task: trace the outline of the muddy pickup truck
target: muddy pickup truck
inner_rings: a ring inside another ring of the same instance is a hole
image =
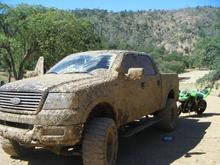
[[[88,165],[111,165],[115,164],[117,158],[118,136],[130,136],[154,124],[159,128],[168,131],[173,130],[175,126],[176,112],[176,103],[178,92],[178,78],[176,74],[160,74],[151,57],[144,53],[129,51],[87,51],[89,52],[78,53],[67,56],[53,67],[44,75],[32,78],[25,79],[7,84],[0,87],[0,134],[2,137],[2,147],[5,152],[13,156],[21,156],[36,148],[42,147],[58,154],[67,155],[81,154],[83,159],[83,164]]]

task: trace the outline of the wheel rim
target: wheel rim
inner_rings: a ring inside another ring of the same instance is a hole
[[[111,128],[107,136],[107,151],[106,153],[108,165],[111,165],[113,162],[115,158],[117,144],[116,139],[116,135],[114,129]]]

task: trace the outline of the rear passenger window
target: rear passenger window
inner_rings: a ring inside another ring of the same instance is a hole
[[[149,57],[144,55],[140,55],[140,60],[142,61],[140,61],[142,66],[144,69],[146,75],[156,75],[156,71],[152,61]]]

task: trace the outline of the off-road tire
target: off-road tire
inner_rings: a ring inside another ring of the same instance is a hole
[[[176,103],[174,99],[167,99],[165,110],[164,108],[162,111],[158,112],[157,116],[159,119],[160,120],[158,124],[157,125],[158,128],[164,131],[170,131],[174,130],[176,124],[177,114],[177,107]]]
[[[85,129],[84,136],[82,144],[82,150],[83,164],[86,165],[113,165],[116,163],[118,146],[118,141],[117,128],[115,123],[113,119],[107,118],[95,118],[93,119],[87,123],[87,125]]]
[[[21,157],[26,155],[31,151],[33,150],[30,148],[26,148],[18,144],[17,142],[6,139],[2,139],[2,148],[4,151],[6,153],[14,157]]]

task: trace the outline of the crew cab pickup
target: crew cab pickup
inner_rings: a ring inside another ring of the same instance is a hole
[[[176,116],[176,102],[178,94],[178,78],[176,74],[160,74],[152,58],[148,54],[132,51],[106,50],[100,51],[91,51],[73,54],[66,57],[49,70],[46,74],[37,77],[25,79],[6,84],[0,87],[0,134],[3,138],[2,143],[2,147],[5,152],[13,156],[21,156],[36,147],[42,147],[58,154],[65,154],[81,153],[84,165],[111,165],[115,164],[117,158],[118,140],[118,134],[130,136],[155,123],[158,128],[170,131],[174,129]]]

